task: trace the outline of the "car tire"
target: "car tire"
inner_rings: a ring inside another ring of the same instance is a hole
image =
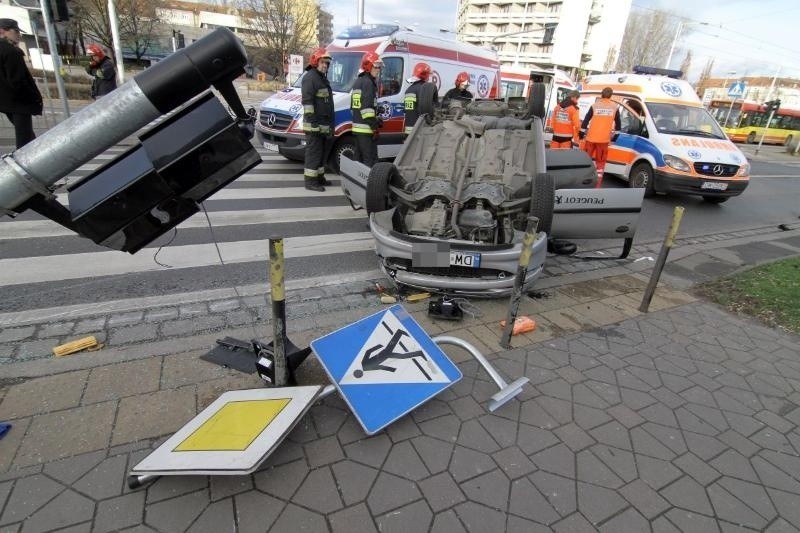
[[[367,214],[384,211],[390,207],[389,202],[389,184],[399,179],[399,173],[394,164],[387,162],[377,162],[371,169],[367,181],[366,190],[365,207]]]
[[[424,114],[431,115],[433,114],[435,106],[435,97],[437,93],[437,87],[432,83],[424,83],[420,89],[418,96],[418,111],[420,116]]]
[[[531,184],[531,197],[529,214],[539,219],[538,231],[547,233],[550,236],[552,229],[553,216],[555,193],[555,187],[553,178],[550,174],[544,173],[536,175]]]
[[[339,172],[340,168],[339,162],[342,155],[347,155],[350,159],[355,160],[355,146],[353,138],[349,135],[346,135],[339,138],[329,156],[328,162],[328,166],[332,172],[337,173]]]
[[[729,197],[715,196],[702,196],[703,200],[706,202],[714,204],[719,204],[725,202],[729,199]]]
[[[546,85],[543,83],[532,83],[528,106],[528,112],[527,114],[528,118],[535,116],[540,118],[543,122],[546,114],[545,108],[546,90]]]
[[[788,135],[785,140],[783,144],[783,146],[785,146],[787,147],[791,145],[793,138],[793,136],[792,135]]]
[[[746,139],[746,143],[749,144],[754,144],[756,140],[756,133],[754,132],[750,132],[747,137]]]
[[[644,197],[651,197],[655,195],[654,180],[654,172],[651,166],[645,162],[639,162],[633,166],[632,170],[631,170],[628,183],[630,188],[645,188]]]

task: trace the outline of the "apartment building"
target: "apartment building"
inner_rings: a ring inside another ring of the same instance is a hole
[[[573,74],[599,72],[610,70],[616,62],[631,5],[631,0],[519,0],[513,1],[459,0],[457,27],[458,39],[474,44],[495,46],[503,66],[516,66],[524,68],[544,68],[557,67]]]

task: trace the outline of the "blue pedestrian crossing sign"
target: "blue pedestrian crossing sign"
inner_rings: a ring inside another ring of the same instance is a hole
[[[330,378],[368,435],[374,434],[429,400],[462,378],[462,373],[401,305],[395,305],[311,342],[311,347]]]
[[[732,83],[728,88],[728,93],[727,93],[729,97],[739,98],[743,97],[745,93],[746,83],[742,81],[738,81]]]

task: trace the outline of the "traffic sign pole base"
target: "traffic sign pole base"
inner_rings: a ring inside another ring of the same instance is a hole
[[[489,411],[493,412],[523,391],[522,387],[530,381],[528,377],[521,377],[500,390],[499,392],[493,395],[491,400],[488,405]]]
[[[256,364],[256,369],[260,377],[270,386],[281,386],[276,383],[274,372],[275,366],[275,360],[274,341],[264,344],[253,339],[252,343],[254,351],[258,357]],[[311,352],[311,347],[301,348],[296,346],[286,337],[284,337],[284,355],[288,376],[288,381],[287,385],[296,385],[295,371],[305,360]]]

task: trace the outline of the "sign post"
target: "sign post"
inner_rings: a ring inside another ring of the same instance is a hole
[[[724,121],[723,126],[724,128],[726,126],[731,113],[733,106],[737,98],[744,98],[745,91],[746,87],[746,83],[742,81],[738,81],[732,83],[728,88],[728,96],[732,98],[732,100],[727,114]]]
[[[303,73],[303,56],[301,55],[292,54],[289,58],[289,84],[293,84]]]

